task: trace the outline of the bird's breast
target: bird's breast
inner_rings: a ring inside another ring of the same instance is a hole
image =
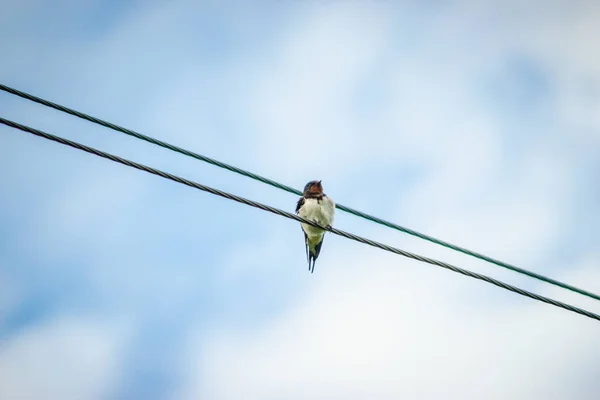
[[[333,207],[330,205],[331,201],[327,198],[323,198],[322,200],[312,199],[306,199],[304,205],[299,211],[299,215],[304,218],[314,221],[324,226],[332,224],[333,220]],[[323,230],[303,223],[303,227],[306,233],[310,236],[321,236],[324,232]]]
[[[305,218],[309,219],[313,219],[322,217],[323,215],[322,205],[320,203],[317,199],[306,199],[304,205],[299,211],[299,215]]]

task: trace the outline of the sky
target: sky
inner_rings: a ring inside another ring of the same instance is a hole
[[[314,179],[321,179],[326,193],[339,203],[600,294],[600,59],[596,38],[600,36],[600,3],[591,0],[475,1],[261,1],[253,2],[143,1],[3,0],[0,28],[0,82],[297,188]],[[0,399],[124,399],[597,399],[600,392],[600,324],[596,321],[500,289],[486,283],[327,234],[313,275],[308,273],[300,224],[5,127],[0,130]],[[293,212],[297,196],[3,93],[0,97],[0,116],[226,191]],[[337,211],[335,227],[491,276],[600,314],[600,303]]]

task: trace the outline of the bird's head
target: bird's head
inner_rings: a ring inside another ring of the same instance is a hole
[[[323,188],[320,180],[318,181],[314,180],[316,181],[311,181],[306,184],[304,188],[303,194],[306,195],[322,195],[323,193]]]

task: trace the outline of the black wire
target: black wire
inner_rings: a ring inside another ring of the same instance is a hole
[[[457,267],[447,263],[415,254],[384,244],[331,227],[325,227],[292,213],[288,212],[207,186],[134,162],[93,148],[79,143],[44,132],[0,117],[0,123],[43,138],[69,146],[127,166],[135,168],[203,191],[269,212],[326,230],[336,235],[400,255],[426,263],[439,266],[457,273],[487,282],[504,289],[584,316],[600,321],[600,315],[550,298],[542,296],[508,284],[487,276]]]
[[[147,142],[193,158],[239,174],[291,193],[301,195],[301,191],[245,170],[173,145],[128,129],[55,103],[18,90],[7,86],[0,83],[0,90],[77,117],[128,135]],[[568,284],[490,257],[413,230],[337,203],[336,208],[354,215],[385,226],[451,249],[513,271],[577,293],[600,301],[600,295],[585,290]]]

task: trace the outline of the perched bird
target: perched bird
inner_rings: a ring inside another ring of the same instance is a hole
[[[302,196],[297,203],[296,212],[299,216],[313,221],[325,227],[331,226],[333,222],[335,210],[335,205],[334,201],[323,193],[323,188],[320,181],[310,181],[305,186]],[[304,233],[309,271],[314,272],[314,265],[320,253],[323,241],[325,230],[303,223],[302,224],[302,229]]]

